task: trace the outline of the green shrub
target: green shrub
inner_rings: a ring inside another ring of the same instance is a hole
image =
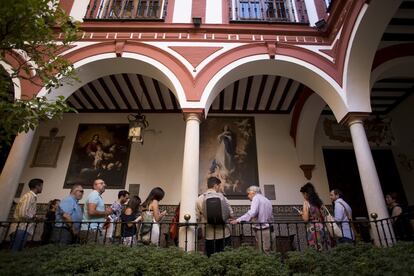
[[[328,251],[319,253],[314,250],[310,249],[303,252],[290,252],[285,262],[288,269],[292,274],[332,275],[414,275],[414,243],[399,243],[394,246],[387,248],[380,248],[367,244],[358,244],[357,246],[349,245],[340,245]]]
[[[62,247],[50,245],[26,250],[19,253],[14,253],[7,251],[0,252],[0,275],[129,275],[189,275],[193,276],[235,275],[239,276],[248,275],[414,275],[414,243],[401,243],[389,248],[378,248],[364,243],[356,246],[348,245],[343,245],[321,253],[311,249],[301,252],[290,252],[282,263],[280,254],[263,255],[248,247],[243,247],[236,250],[227,250],[221,253],[215,254],[208,258],[198,253],[186,253],[176,248],[163,249],[145,246],[130,247],[116,246],[72,246]]]

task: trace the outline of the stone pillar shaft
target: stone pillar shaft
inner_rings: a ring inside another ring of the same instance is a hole
[[[199,172],[199,156],[200,130],[201,114],[199,113],[192,112],[184,114],[186,125],[184,152],[182,176],[181,196],[180,215],[180,223],[187,222],[184,218],[186,214],[192,216],[188,222],[192,223],[196,222],[196,214],[195,207],[198,194]],[[183,249],[189,251],[195,250],[195,244],[196,240],[195,227],[191,226],[192,227],[180,227],[179,236],[179,246]]]
[[[389,217],[382,190],[377,172],[370,148],[364,128],[362,118],[355,117],[347,121],[350,129],[351,134],[359,172],[360,176],[365,200],[368,212],[370,214],[376,213],[378,216],[377,220],[386,219]],[[383,223],[379,223],[373,227],[373,231],[371,231],[375,244],[383,246],[387,246],[392,244],[394,240],[393,235],[392,226],[384,221]]]
[[[8,215],[14,198],[15,193],[23,171],[28,155],[29,151],[31,147],[34,135],[34,131],[30,130],[29,132],[25,133],[21,133],[17,135],[10,151],[7,159],[0,176],[0,200],[1,204],[0,213],[0,220],[4,221],[8,219]]]

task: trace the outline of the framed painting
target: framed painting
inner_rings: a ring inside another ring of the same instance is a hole
[[[257,152],[256,147],[255,128],[254,117],[236,117],[224,116],[222,117],[209,117],[201,124],[200,133],[200,172],[199,193],[204,192],[207,188],[207,179],[212,176],[219,178],[222,183],[222,188],[225,195],[230,199],[246,199],[246,189],[252,185],[259,185],[258,178]]]
[[[69,188],[76,183],[84,184],[84,188],[92,188],[93,181],[97,178],[103,179],[107,185],[107,189],[124,189],[128,165],[130,148],[130,143],[128,139],[128,132],[129,128],[128,124],[80,124],[78,129],[69,164],[64,184],[64,188]]]

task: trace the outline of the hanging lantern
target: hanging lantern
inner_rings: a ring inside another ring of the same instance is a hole
[[[130,114],[128,115],[129,127],[129,131],[128,138],[134,143],[138,143],[143,144],[144,140],[143,139],[144,130],[149,126],[149,124],[145,117],[146,116],[139,113],[135,115],[134,114]]]

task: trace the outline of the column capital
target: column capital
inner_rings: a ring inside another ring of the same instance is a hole
[[[368,112],[348,112],[339,123],[346,126],[350,127],[353,124],[357,123],[361,123],[371,114]]]
[[[182,109],[184,119],[186,122],[190,120],[196,120],[200,122],[204,119],[204,109],[200,108],[184,108],[186,109]]]

